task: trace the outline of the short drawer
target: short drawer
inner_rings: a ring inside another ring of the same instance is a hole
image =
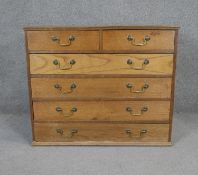
[[[60,30],[62,31],[28,31],[27,33],[28,49],[34,51],[50,51],[50,52],[55,51],[72,50],[70,51],[97,50],[99,49],[99,32],[97,31],[82,31],[70,30],[64,31]]]
[[[120,51],[143,52],[164,53],[170,53],[174,52],[174,41],[175,31],[171,30],[107,30],[103,32],[103,49],[106,50],[110,50],[115,51],[113,50]]]
[[[173,68],[173,54],[30,54],[30,70],[31,74],[141,74],[148,75],[146,74],[161,75],[171,75]]]
[[[167,124],[107,124],[91,123],[93,124],[73,123],[66,124],[62,123],[34,123],[35,141],[40,142],[38,141],[45,142],[67,142],[90,141],[111,141],[134,142],[168,142],[169,125]]]
[[[130,122],[136,121],[134,122],[141,121],[148,121],[169,122],[170,101],[43,101],[41,102],[33,102],[34,116],[34,120],[37,121],[126,121]]]
[[[118,98],[116,99],[123,98],[170,98],[171,90],[171,78],[94,78],[52,78],[32,78],[31,80],[32,90],[32,94],[33,98],[50,98],[59,97],[68,99],[71,98],[79,99],[84,98],[97,98],[101,99],[110,98]]]

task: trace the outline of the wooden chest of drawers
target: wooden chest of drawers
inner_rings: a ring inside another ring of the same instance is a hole
[[[172,120],[173,110],[176,58],[178,27],[149,26],[147,27],[87,27],[83,28],[59,27],[29,27],[25,28],[27,58],[28,79],[29,85],[33,140],[33,145],[171,145]]]

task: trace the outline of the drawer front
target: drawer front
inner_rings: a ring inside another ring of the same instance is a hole
[[[158,142],[158,141],[163,142],[167,142],[168,140],[169,124],[101,124],[95,123],[90,124],[72,123],[68,124],[54,123],[48,124],[50,123],[34,123],[35,141],[46,141],[52,142],[54,141],[59,142],[64,142],[87,141],[106,141],[141,142],[145,142],[149,141]]]
[[[99,32],[97,31],[81,31],[69,30],[67,31],[28,31],[27,33],[28,45],[28,49],[33,51],[38,50],[48,51],[69,50],[77,50],[75,51],[84,50],[98,50],[99,48]]]
[[[156,53],[172,53],[174,50],[174,39],[175,31],[167,30],[107,30],[103,32],[103,49],[106,50],[118,50],[123,51],[121,50],[136,51],[148,51]]]
[[[62,97],[66,98],[73,97],[76,99],[85,98],[98,98],[102,99],[107,98],[170,98],[171,90],[171,78],[94,78],[96,79],[90,78],[72,78],[74,79],[66,78],[68,79],[60,78],[32,78],[31,80],[32,90],[32,94],[33,98],[40,97],[44,98],[57,97]]]
[[[67,102],[59,101],[45,101],[41,102],[33,102],[34,116],[34,120],[37,121],[167,121],[169,120],[170,102],[168,101],[65,101]]]
[[[161,75],[165,74],[171,75],[173,68],[173,54],[30,54],[30,70],[31,74],[148,74]]]

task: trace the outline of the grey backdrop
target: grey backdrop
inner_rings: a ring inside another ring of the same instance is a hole
[[[165,175],[169,174],[174,175],[197,175],[198,153],[197,149],[198,133],[197,125],[198,121],[197,113],[198,95],[197,87],[198,73],[198,63],[197,59],[198,53],[198,12],[198,0],[108,0],[39,0],[0,0],[0,174],[13,175],[19,175],[23,174],[34,175],[53,175],[57,174],[80,175],[130,175],[128,174],[146,175],[150,174]],[[23,27],[30,25],[58,25],[73,26],[118,25],[177,25],[181,26],[179,37],[176,86],[176,104],[174,122],[173,142],[175,146],[169,147],[101,147],[37,147],[31,147],[31,134],[28,101],[26,66]]]
[[[111,0],[113,1],[107,0],[58,0],[54,1],[50,0],[31,0],[0,0],[0,98],[0,111],[3,113],[17,113],[19,114],[28,112],[28,98],[26,68],[23,27],[33,25],[31,26],[37,25],[84,26],[117,25],[176,25],[180,26],[178,52],[177,67],[175,111],[190,111],[197,112],[198,98],[197,84],[198,76],[198,62],[197,58],[198,54],[198,15],[197,11],[198,7],[198,0],[163,0],[159,1],[155,0]]]

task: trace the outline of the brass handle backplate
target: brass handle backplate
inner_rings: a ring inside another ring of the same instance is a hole
[[[137,91],[133,90],[134,86],[130,83],[129,82],[126,86],[129,90],[130,88],[130,92],[133,93],[144,93],[147,88],[148,90],[149,86],[149,85],[145,83],[141,88],[141,90],[135,90]]]
[[[149,63],[149,60],[147,59],[145,59],[142,63],[141,67],[136,67],[134,62],[130,59],[128,59],[127,62],[128,65],[130,65],[130,68],[136,70],[141,70],[145,69],[146,65],[150,64]]]
[[[51,39],[52,41],[57,43],[61,46],[63,47],[70,46],[75,39],[75,36],[71,35],[66,39],[67,43],[61,43],[60,38],[56,36],[52,36]]]
[[[64,95],[67,94],[72,93],[77,87],[78,86],[74,83],[72,83],[69,90],[68,91],[64,91],[61,85],[57,84],[54,85],[55,90],[56,89]]]
[[[60,135],[65,137],[66,138],[71,138],[75,135],[74,134],[78,133],[78,129],[70,129],[68,133],[67,134],[66,136],[65,133],[64,129],[60,128],[57,128],[56,130],[57,134],[61,134]]]
[[[64,117],[71,117],[76,111],[77,113],[77,109],[78,108],[74,107],[69,110],[69,113],[67,113],[60,107],[56,107],[56,112],[61,113],[59,114],[63,114]]]
[[[69,63],[66,61],[67,60],[63,58],[64,63],[62,66],[61,63],[58,59],[53,60],[53,64],[57,66],[59,66],[57,67],[61,70],[68,70],[72,68],[72,67],[76,62],[74,59],[70,60]]]
[[[141,129],[140,131],[136,132],[134,132],[130,129],[125,129],[125,133],[131,138],[137,139],[141,139],[144,135],[145,134],[148,132],[147,129]]]
[[[130,107],[128,107],[127,106],[126,111],[130,113],[130,115],[135,116],[140,116],[144,114],[144,113],[148,111],[148,107],[145,106],[141,108],[140,113],[134,113],[133,109]]]
[[[132,45],[137,46],[143,46],[147,44],[148,42],[148,40],[149,42],[151,38],[147,35],[144,37],[142,42],[140,43],[136,43],[135,38],[135,37],[129,34],[127,37],[127,40],[131,42]]]

